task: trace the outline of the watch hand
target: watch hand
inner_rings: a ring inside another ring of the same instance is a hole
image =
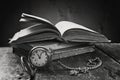
[[[41,59],[41,55],[37,54],[39,59]]]
[[[41,56],[44,51],[42,51],[40,55],[38,54],[37,54],[40,60],[41,58]]]

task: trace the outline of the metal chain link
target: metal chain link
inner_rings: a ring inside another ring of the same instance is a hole
[[[69,70],[70,70],[70,75],[78,75],[80,73],[87,73],[89,70],[98,68],[99,67],[102,65],[102,60],[98,57],[94,58],[96,59],[89,59],[87,65],[88,66],[82,67],[78,67],[76,68],[68,66],[64,64],[60,61],[58,61],[59,64],[65,68]]]

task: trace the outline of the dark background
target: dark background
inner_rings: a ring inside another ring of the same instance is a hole
[[[5,0],[0,2],[0,41],[0,46],[9,46],[8,42],[11,37],[18,31],[24,27],[19,26],[19,21],[20,17],[23,12],[26,13],[31,14],[45,18],[49,20],[53,23],[55,24],[60,21],[63,20],[68,20],[82,25],[97,31],[103,34],[108,37],[108,39],[112,40],[112,42],[120,42],[120,36],[119,38],[120,31],[119,27],[120,23],[120,9],[120,5],[119,1],[113,0],[23,0],[9,1],[5,1]]]

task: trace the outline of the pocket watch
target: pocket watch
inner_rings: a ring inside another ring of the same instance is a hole
[[[48,51],[49,50],[43,47],[35,47],[33,48],[32,48],[30,52],[29,59],[32,65],[36,66],[37,67],[41,67],[45,66],[48,62],[50,57],[50,52]]]

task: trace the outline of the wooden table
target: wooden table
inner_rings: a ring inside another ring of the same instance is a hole
[[[64,69],[63,71],[59,71],[58,69],[53,66],[51,68],[56,70],[55,74],[54,75],[43,73],[36,73],[35,80],[120,80],[120,44],[118,43],[95,43],[96,49],[96,53],[92,53],[91,55],[91,53],[77,56],[75,57],[79,57],[79,63],[77,64],[84,64],[84,62],[80,62],[80,60],[85,60],[85,61],[89,58],[96,57],[96,56],[100,58],[101,59],[103,63],[99,68],[89,71],[88,73],[82,74],[78,76],[70,76],[65,73],[64,74]],[[0,71],[1,75],[0,76],[0,80],[3,80],[3,78],[7,80],[8,78],[8,80],[12,80],[16,78],[18,80],[18,78],[21,78],[21,80],[27,80],[28,77],[29,79],[29,75],[21,68],[20,61],[19,57],[13,54],[12,52],[12,48],[6,47],[1,47],[0,50]],[[75,58],[72,63],[68,62],[68,66],[69,65],[74,65],[73,63],[77,62],[78,58]],[[57,65],[56,63],[54,64],[53,62],[53,65]],[[67,60],[71,60],[69,59],[66,60],[67,63]],[[20,74],[21,76],[18,75]]]

